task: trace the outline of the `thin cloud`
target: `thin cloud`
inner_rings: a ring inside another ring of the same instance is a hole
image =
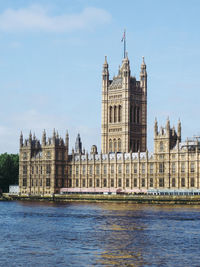
[[[25,8],[17,9],[6,9],[0,16],[0,31],[10,32],[21,31],[31,31],[54,32],[68,32],[76,30],[88,29],[92,29],[97,25],[109,23],[111,19],[111,15],[106,10],[98,8],[90,7],[83,9],[80,13],[74,14],[64,14],[55,16],[48,14],[48,10],[41,6],[36,5]]]

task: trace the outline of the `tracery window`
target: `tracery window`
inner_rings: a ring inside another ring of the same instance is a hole
[[[137,144],[137,151],[141,150],[140,149],[140,141],[138,139]]]
[[[130,109],[130,122],[134,121],[133,120],[133,106],[131,106]]]
[[[137,111],[137,123],[141,122],[140,121],[140,108],[138,106]]]
[[[181,164],[181,172],[184,173],[185,171],[185,163],[183,161]]]
[[[129,164],[126,164],[126,174],[129,174]]]
[[[134,111],[133,118],[134,123],[136,123],[136,113],[137,109],[138,108],[134,107]]]
[[[162,152],[164,149],[163,142],[161,140],[160,145],[160,151]]]
[[[114,106],[114,122],[117,122],[117,108],[118,107]]]
[[[118,122],[121,122],[122,118],[122,108],[120,104],[118,107]]]
[[[110,106],[109,111],[109,122],[112,123],[112,106]]]
[[[181,187],[185,187],[185,178],[181,178]]]
[[[159,187],[164,187],[164,178],[159,178]]]
[[[172,163],[172,173],[175,173],[176,169],[176,167],[175,163]]]
[[[159,173],[163,173],[164,171],[164,163],[159,163]]]
[[[175,187],[176,185],[176,183],[175,178],[172,178],[172,187]]]
[[[109,143],[109,151],[112,152],[112,140],[110,138]]]
[[[126,179],[126,187],[129,187],[129,179]]]
[[[121,152],[121,139],[118,139],[118,152]]]
[[[111,172],[113,175],[114,171],[114,164],[111,164]]]
[[[118,172],[120,175],[122,171],[121,164],[118,164]]]
[[[195,165],[192,161],[190,168],[190,171],[193,172],[195,171]]]
[[[113,142],[114,142],[114,152],[117,152],[117,142],[115,138]]]

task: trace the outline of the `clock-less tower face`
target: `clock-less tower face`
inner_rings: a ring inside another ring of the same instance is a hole
[[[128,152],[146,151],[146,121],[147,114],[146,110],[147,106],[147,82],[146,66],[144,62],[142,63],[140,77],[140,81],[136,81],[135,77],[131,77],[130,72],[130,67],[128,58],[124,58],[121,66],[119,69],[118,75],[111,80],[109,78],[108,64],[106,59],[103,66],[102,93],[102,153],[117,152]]]

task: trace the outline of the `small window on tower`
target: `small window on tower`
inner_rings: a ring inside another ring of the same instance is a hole
[[[162,152],[164,150],[164,146],[162,140],[160,143],[160,151]]]
[[[118,152],[121,152],[121,139],[118,139]]]

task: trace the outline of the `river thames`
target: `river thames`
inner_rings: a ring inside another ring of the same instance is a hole
[[[112,266],[200,266],[200,207],[190,206],[161,206],[141,205],[118,203],[63,203],[59,204],[55,203],[39,202],[0,202],[0,266]]]

